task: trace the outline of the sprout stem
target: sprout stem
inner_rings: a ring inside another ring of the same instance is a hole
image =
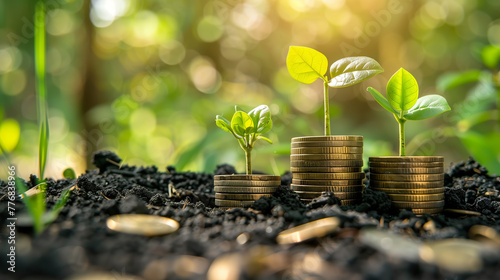
[[[325,116],[324,131],[325,136],[330,136],[331,134],[330,122],[329,103],[329,87],[328,82],[325,78],[324,80],[324,112]]]
[[[399,145],[400,143],[399,150],[399,156],[405,156],[405,124],[406,120],[399,119],[398,121],[399,125]]]
[[[246,165],[246,171],[247,175],[251,175],[252,174],[252,170],[251,153],[251,148],[247,149],[245,149]]]

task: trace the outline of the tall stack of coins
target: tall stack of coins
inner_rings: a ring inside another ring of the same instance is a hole
[[[360,203],[362,198],[363,182],[365,175],[362,171],[363,162],[362,158],[363,150],[363,136],[311,136],[309,137],[300,137],[292,138],[291,147],[291,170],[293,177],[291,188],[298,193],[304,202],[308,202],[319,196],[325,191],[333,192],[335,196],[342,200],[342,205],[350,205]]]
[[[214,179],[215,201],[215,205],[223,208],[246,207],[250,207],[257,200],[261,197],[270,197],[277,189],[281,184],[281,177],[273,175],[216,175]]]
[[[386,192],[392,200],[394,206],[400,209],[407,209],[411,210],[416,214],[432,214],[439,213],[443,210],[444,204],[444,158],[439,156],[413,156],[411,157],[370,157],[369,161],[370,173],[370,187],[376,190]]]

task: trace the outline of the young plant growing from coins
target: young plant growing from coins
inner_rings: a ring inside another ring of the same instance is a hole
[[[330,81],[326,74],[328,65],[328,61],[325,55],[318,51],[311,48],[298,46],[290,46],[286,61],[288,70],[291,76],[296,80],[305,84],[310,84],[319,79],[323,80],[324,86],[324,136],[331,136],[329,104],[329,87],[336,88],[342,88],[357,84],[374,76],[384,71],[377,61],[369,57],[364,56],[354,57],[348,57],[335,61],[330,67]]]
[[[271,140],[261,135],[268,132],[271,130],[272,126],[271,114],[268,106],[264,105],[260,105],[247,113],[235,106],[235,112],[230,122],[221,115],[216,115],[216,125],[222,129],[232,134],[237,140],[241,148],[244,150],[246,159],[246,171],[247,175],[252,174],[252,168],[251,153],[257,140],[264,140],[272,144]]]
[[[409,72],[401,67],[390,79],[387,84],[386,89],[387,100],[382,94],[372,87],[368,87],[367,90],[383,108],[393,114],[399,126],[399,156],[405,156],[405,123],[409,120],[421,120],[436,116],[451,109],[444,97],[437,95],[429,95],[418,98],[419,92],[417,81]]]

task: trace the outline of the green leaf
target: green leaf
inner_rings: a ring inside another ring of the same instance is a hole
[[[217,115],[216,118],[216,125],[225,131],[232,133],[233,133],[230,122],[222,116],[221,115]]]
[[[291,76],[298,81],[306,84],[310,84],[319,78],[323,79],[326,73],[328,65],[328,61],[325,55],[313,49],[305,47],[295,46],[290,46],[286,61],[288,70]]]
[[[476,82],[480,79],[481,75],[481,70],[471,70],[469,71],[454,73],[450,73],[443,75],[439,78],[437,82],[437,86],[438,90],[443,91],[449,90],[469,83]]]
[[[390,79],[387,85],[386,92],[388,101],[393,108],[398,111],[404,111],[408,110],[414,106],[417,101],[418,97],[418,85],[416,80],[409,72],[402,68],[400,68]]]
[[[489,174],[500,174],[500,145],[497,144],[500,143],[500,134],[495,132],[488,134],[480,134],[476,132],[472,131],[468,131],[463,134],[459,135],[459,137],[464,145],[472,156],[479,162],[489,170]]]
[[[246,135],[254,129],[254,124],[251,117],[246,113],[242,111],[237,111],[233,116],[231,122],[231,127],[236,135],[242,137]]]
[[[266,137],[262,136],[258,136],[257,139],[261,139],[266,141],[270,143],[270,144],[274,144],[273,143],[271,140]]]
[[[440,114],[447,111],[452,110],[444,97],[437,95],[428,95],[418,99],[415,105],[404,114],[404,118],[408,120],[421,120],[429,118]]]
[[[500,47],[489,45],[484,48],[481,52],[481,57],[484,64],[486,66],[491,69],[495,69],[498,65],[500,61]]]
[[[63,172],[63,177],[67,179],[76,179],[76,176],[75,171],[71,168],[66,168]]]
[[[392,108],[390,104],[386,98],[375,89],[371,87],[368,87],[367,90],[382,107],[388,111],[394,114],[398,114],[398,112]]]
[[[268,106],[266,105],[260,105],[249,112],[248,115],[251,117],[256,129],[254,130],[258,134],[263,134],[271,130],[272,126],[271,114]]]
[[[331,79],[329,83],[329,87],[340,88],[350,86],[359,83],[372,77],[379,73],[384,72],[383,68],[380,65],[377,61],[369,57],[360,56],[358,57],[349,57],[338,60],[331,65],[330,69]]]

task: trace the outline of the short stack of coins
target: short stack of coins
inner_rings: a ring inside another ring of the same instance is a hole
[[[281,177],[273,175],[214,175],[215,205],[222,208],[232,208],[239,207],[244,208],[252,206],[255,201],[262,197],[270,197],[277,189],[281,184]]]
[[[332,192],[342,201],[342,205],[352,205],[360,203],[362,199],[362,192],[364,187],[363,182],[365,175],[362,171],[363,162],[362,158],[363,150],[363,136],[311,136],[309,137],[300,137],[292,138],[291,145],[291,170],[293,177],[291,187],[301,198],[305,202],[309,202],[313,199],[320,196],[325,191]]]
[[[444,204],[444,158],[439,156],[411,156],[407,157],[369,157],[370,177],[370,188],[387,193],[391,199],[394,206],[400,210],[405,209],[411,210],[414,214],[434,214],[439,213],[443,210]]]

